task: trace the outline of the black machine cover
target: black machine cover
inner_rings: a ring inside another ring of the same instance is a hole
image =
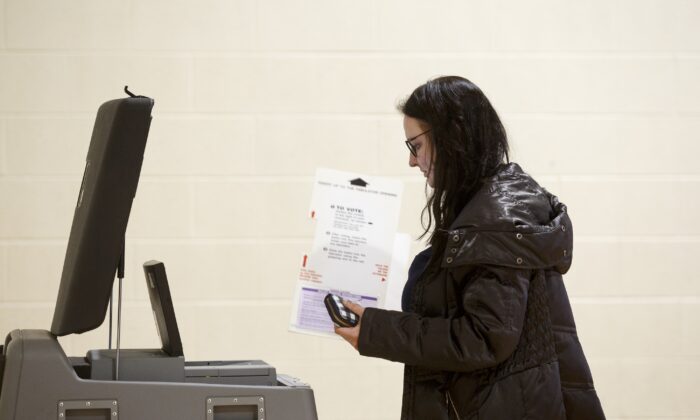
[[[105,319],[116,270],[122,251],[124,237],[133,200],[138,184],[154,101],[145,97],[131,97],[105,102],[98,110],[86,161],[85,169],[72,224],[51,331],[56,336],[85,332],[99,327]]]

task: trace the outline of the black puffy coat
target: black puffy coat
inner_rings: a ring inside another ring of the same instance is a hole
[[[496,175],[488,179],[460,213],[448,233],[448,242],[439,271],[421,276],[416,283],[412,299],[412,313],[366,308],[362,319],[358,347],[361,354],[405,363],[402,419],[431,420],[454,419],[489,419],[597,420],[605,418],[593,384],[592,377],[578,338],[572,313],[562,276],[570,267],[572,256],[572,227],[564,205],[539,185],[515,163],[502,166]]]

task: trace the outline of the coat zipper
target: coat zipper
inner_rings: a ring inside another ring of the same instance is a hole
[[[461,418],[458,411],[457,411],[450,394],[448,389],[445,393],[446,399],[446,405],[448,402],[451,406],[458,420],[462,419]],[[449,411],[449,406],[448,409]]]

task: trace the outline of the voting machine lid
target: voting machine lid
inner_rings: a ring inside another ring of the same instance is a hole
[[[122,251],[124,237],[132,204],[136,191],[151,119],[151,112],[154,102],[151,98],[139,96],[107,101],[98,109],[69,237],[51,330],[57,336],[85,332],[99,327],[105,319],[117,267]]]

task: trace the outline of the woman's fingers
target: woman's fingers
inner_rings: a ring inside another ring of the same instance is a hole
[[[343,299],[342,302],[345,307],[360,317],[360,322],[354,327],[349,328],[345,327],[334,326],[335,333],[339,335],[355,348],[357,351],[358,347],[359,331],[360,330],[361,318],[365,308],[360,305],[350,301]]]
[[[343,300],[342,304],[359,316],[361,317],[363,313],[365,308],[362,306],[348,300]]]

